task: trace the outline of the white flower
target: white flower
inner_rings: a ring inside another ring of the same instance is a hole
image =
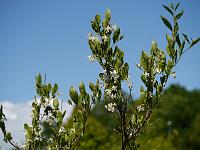
[[[96,56],[94,55],[90,55],[86,58],[88,58],[90,62],[94,62],[96,60]]]
[[[116,70],[112,70],[114,71],[110,71],[111,76],[114,80],[116,82],[119,77],[119,75],[118,75]]]
[[[98,41],[98,37],[97,36],[93,36],[90,32],[88,35],[88,40],[93,41]]]
[[[156,73],[160,74],[161,73],[161,69],[160,68],[156,68],[155,72],[156,70]]]
[[[106,41],[104,42],[108,41],[108,38],[105,34],[103,37],[102,35],[102,40]]]
[[[144,73],[145,77],[149,77],[149,73],[146,72]]]
[[[144,111],[144,104],[140,105],[139,106],[138,104],[137,109],[139,112]]]
[[[167,124],[166,122],[167,126],[171,126],[173,122],[169,120],[168,122],[167,120]]]
[[[136,66],[140,69],[141,69],[141,64],[137,64]]]
[[[117,25],[116,24],[112,26],[112,31],[115,32],[117,28]]]
[[[112,27],[108,26],[105,28],[106,33],[110,33],[108,32],[112,31]]]
[[[105,91],[107,96],[111,96],[112,92],[112,90],[110,89],[106,89]]]
[[[176,78],[176,74],[177,73],[173,72],[171,74],[172,77]]]
[[[116,103],[110,103],[107,105],[105,105],[105,107],[108,111],[113,112],[115,111],[116,107]]]
[[[112,87],[112,91],[117,91],[117,86],[113,85]]]
[[[150,92],[148,93],[150,98],[154,97],[152,96],[154,95]]]
[[[116,94],[112,93],[110,97],[111,99],[115,99],[116,98]]]

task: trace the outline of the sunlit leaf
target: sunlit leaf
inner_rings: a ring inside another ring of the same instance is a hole
[[[114,33],[113,36],[113,43],[116,43],[117,39],[118,40],[120,33],[120,28],[117,28]]]

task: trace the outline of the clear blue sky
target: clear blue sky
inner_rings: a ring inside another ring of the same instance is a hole
[[[59,83],[61,98],[68,99],[68,91],[71,85],[77,87],[80,81],[88,82],[97,80],[98,74],[101,70],[97,64],[88,62],[87,57],[90,53],[87,41],[87,35],[91,31],[90,24],[90,20],[94,17],[97,12],[103,15],[106,9],[110,7],[112,14],[112,23],[118,25],[125,37],[120,43],[120,47],[125,51],[125,58],[130,66],[130,73],[133,81],[134,89],[134,94],[137,95],[140,82],[139,76],[140,72],[135,66],[139,61],[139,57],[142,49],[149,50],[152,40],[157,40],[159,47],[165,49],[165,35],[168,31],[161,22],[160,15],[168,15],[165,10],[161,7],[161,4],[167,4],[171,1],[155,0],[151,1],[143,0],[106,1],[82,0],[58,0],[33,0],[35,1],[19,0],[12,1],[2,0],[0,2],[0,93],[0,101],[8,100],[15,102],[21,102],[30,100],[34,97],[35,93],[34,85],[35,75],[39,73],[47,74],[47,81]],[[184,55],[184,59],[180,62],[176,68],[177,72],[177,79],[170,79],[170,83],[179,83],[185,86],[189,89],[200,88],[200,58],[200,44]],[[185,13],[180,23],[181,29],[184,33],[188,33],[189,37],[195,37],[200,36],[200,0],[182,0],[181,5],[184,9]]]

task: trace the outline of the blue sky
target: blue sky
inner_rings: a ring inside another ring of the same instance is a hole
[[[160,15],[168,15],[165,10],[161,7],[161,4],[167,4],[171,1],[156,0],[152,1],[141,0],[109,1],[102,0],[102,1],[87,0],[83,1],[71,0],[61,0],[57,1],[49,0],[38,0],[30,1],[24,0],[16,1],[0,0],[0,66],[1,70],[0,81],[0,101],[24,102],[32,99],[36,93],[34,87],[35,75],[39,73],[47,75],[47,81],[53,83],[58,82],[62,99],[68,99],[68,91],[71,85],[78,87],[79,82],[83,80],[86,84],[90,81],[96,81],[98,74],[101,70],[97,63],[91,63],[86,59],[90,52],[87,41],[87,34],[91,32],[90,21],[98,12],[102,16],[107,8],[110,8],[112,15],[112,23],[118,25],[125,37],[118,45],[125,51],[125,58],[130,67],[130,73],[134,87],[134,95],[137,95],[140,84],[140,72],[135,66],[139,61],[139,57],[142,49],[149,50],[151,45],[151,40],[156,40],[160,48],[165,49],[165,35],[168,31],[161,22]],[[176,67],[177,75],[177,79],[170,79],[170,83],[179,83],[189,89],[200,88],[200,66],[200,44],[184,55],[183,59]],[[200,36],[200,22],[199,18],[200,12],[200,0],[182,0],[181,5],[185,11],[184,17],[180,20],[180,27],[182,32],[188,33],[189,37],[196,37]]]

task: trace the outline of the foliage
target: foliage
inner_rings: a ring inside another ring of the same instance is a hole
[[[93,54],[88,57],[90,61],[97,61],[104,71],[99,74],[99,78],[95,84],[91,82],[89,85],[92,94],[87,93],[85,86],[82,81],[79,85],[79,92],[72,86],[69,91],[70,98],[67,102],[75,105],[76,109],[73,116],[72,125],[70,126],[64,125],[64,119],[66,111],[63,111],[59,101],[58,86],[57,84],[51,85],[50,83],[46,83],[46,77],[43,82],[41,75],[36,76],[36,89],[37,95],[32,104],[32,121],[30,125],[24,123],[24,127],[26,134],[26,141],[24,146],[20,147],[12,141],[11,133],[6,131],[5,124],[5,116],[3,113],[3,108],[1,105],[0,114],[0,127],[3,132],[5,142],[8,142],[18,149],[70,149],[75,149],[84,133],[86,123],[92,104],[104,103],[105,107],[111,114],[111,119],[115,119],[117,123],[113,130],[121,137],[121,149],[124,150],[128,148],[132,150],[137,149],[136,140],[147,128],[153,111],[159,103],[165,86],[170,76],[175,76],[174,68],[181,58],[183,54],[200,41],[200,38],[190,41],[185,33],[181,39],[179,31],[179,26],[178,22],[184,13],[183,10],[178,11],[179,3],[177,5],[163,6],[170,14],[173,20],[172,24],[166,17],[161,16],[162,21],[169,30],[171,35],[166,34],[166,38],[167,42],[166,47],[166,52],[160,49],[155,41],[152,42],[151,49],[149,54],[143,50],[140,58],[140,62],[137,66],[142,72],[141,79],[144,85],[142,85],[140,90],[141,100],[136,104],[132,99],[132,84],[129,73],[129,67],[128,63],[124,61],[124,53],[118,46],[119,41],[123,39],[123,35],[121,35],[121,29],[115,25],[111,25],[111,13],[109,9],[105,12],[105,17],[102,21],[98,13],[90,23],[94,33],[89,33],[88,38],[88,43],[92,53]],[[90,146],[82,144],[82,146],[86,148],[96,148],[96,143],[103,142],[101,137],[100,139],[96,139],[95,143],[91,142]],[[122,84],[125,80],[129,89],[128,95],[123,94]],[[48,128],[48,130],[42,129],[42,124]],[[113,142],[113,138],[108,135],[110,141]],[[106,129],[100,132],[106,133]],[[157,139],[157,141],[163,141],[163,139]],[[95,124],[100,127],[102,124]],[[94,128],[90,128],[90,130],[94,130]],[[89,138],[91,135],[87,134]]]
[[[137,149],[135,142],[136,138],[143,132],[145,131],[151,115],[155,107],[159,104],[163,90],[170,76],[175,76],[175,73],[173,69],[181,58],[184,53],[197,43],[199,42],[200,38],[190,41],[188,40],[187,35],[183,34],[183,39],[180,38],[179,27],[178,20],[183,16],[183,10],[178,11],[179,3],[175,7],[172,3],[170,7],[163,5],[163,6],[170,14],[173,20],[172,24],[165,16],[161,16],[161,18],[166,27],[170,29],[171,35],[166,34],[166,38],[167,42],[166,47],[166,52],[160,49],[154,40],[151,44],[150,55],[143,50],[140,59],[140,63],[136,66],[143,72],[141,76],[144,86],[141,86],[141,104],[131,103],[131,107],[127,105],[132,101],[131,90],[132,92],[132,85],[129,74],[129,65],[124,60],[124,52],[118,47],[118,43],[123,37],[120,28],[112,25],[110,21],[111,17],[110,10],[106,10],[105,17],[102,21],[100,15],[96,15],[94,19],[90,23],[94,33],[89,33],[88,38],[89,45],[92,52],[92,55],[88,58],[92,61],[96,60],[100,65],[104,71],[98,75],[101,79],[102,89],[104,91],[103,100],[106,109],[112,113],[114,118],[118,121],[119,126],[115,130],[121,137],[121,149],[124,150],[128,147],[131,149]],[[123,95],[122,88],[122,82],[127,80],[129,91],[129,96]],[[188,48],[185,48],[185,39],[188,43]]]
[[[198,138],[200,134],[199,122],[200,110],[199,111],[200,103],[200,90],[188,91],[182,87],[178,85],[171,85],[164,93],[162,102],[158,106],[154,111],[151,118],[152,118],[147,131],[142,134],[136,141],[136,145],[137,144],[141,150],[158,150],[162,149],[171,150],[194,150],[199,149],[200,142]],[[120,139],[112,129],[116,126],[116,121],[112,119],[109,112],[104,109],[103,105],[96,105],[92,110],[91,114],[88,119],[92,118],[93,122],[88,122],[85,135],[80,142],[79,149],[83,149],[88,146],[91,142],[87,141],[91,141],[96,144],[98,148],[92,148],[93,150],[98,149],[104,149],[106,145],[106,149],[120,149],[120,144],[117,142],[112,143],[110,139],[112,138],[112,141],[119,141]],[[96,139],[100,138],[105,140],[102,141],[109,141],[109,143],[105,142],[100,143],[96,142],[95,137]],[[102,134],[101,131],[103,131],[106,130],[108,134]],[[140,103],[141,99],[139,99],[134,102],[136,103]],[[92,128],[100,129],[94,131],[89,129]],[[99,127],[99,123],[101,126]],[[109,134],[109,136],[106,135]]]
[[[25,124],[24,125],[26,140],[24,147],[20,147],[12,141],[12,137],[10,133],[6,131],[5,125],[4,120],[5,122],[5,115],[1,116],[1,128],[4,134],[4,141],[9,142],[17,149],[24,149],[28,150],[37,149],[74,149],[80,139],[83,135],[85,128],[86,121],[91,108],[90,98],[87,92],[86,92],[84,84],[81,82],[79,86],[80,94],[72,87],[69,92],[72,100],[75,104],[77,108],[77,112],[73,115],[73,119],[71,128],[66,128],[64,125],[64,119],[66,112],[66,110],[63,111],[58,98],[58,85],[54,83],[53,87],[50,83],[45,83],[45,78],[44,83],[40,74],[36,78],[36,90],[38,95],[32,104],[32,120],[31,125]],[[2,106],[1,108],[1,115],[2,113]],[[68,101],[72,103],[71,100]]]

